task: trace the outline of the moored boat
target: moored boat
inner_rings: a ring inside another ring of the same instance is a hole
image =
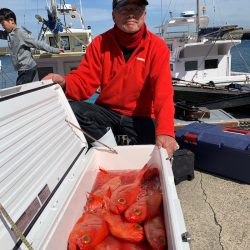
[[[240,107],[239,103],[236,99],[236,95],[241,99],[242,95],[250,95],[250,78],[249,67],[247,72],[232,72],[231,67],[232,60],[231,53],[232,47],[240,44],[241,40],[222,39],[222,34],[228,33],[233,30],[238,29],[237,25],[223,26],[213,29],[208,27],[209,21],[209,17],[205,15],[205,9],[203,8],[204,13],[200,17],[199,8],[199,1],[197,1],[197,11],[195,16],[192,11],[182,13],[180,17],[172,17],[163,25],[159,27],[161,31],[159,34],[166,42],[171,52],[171,58],[170,63],[174,89],[175,93],[175,101],[185,101],[196,104],[208,101],[217,101],[221,98],[232,98],[230,105]],[[226,108],[221,101],[221,105],[215,108]],[[244,105],[250,105],[246,98]]]
[[[39,80],[49,73],[57,73],[63,75],[65,75],[77,67],[86,51],[87,47],[92,40],[92,33],[91,26],[86,26],[82,17],[81,4],[80,0],[79,11],[74,5],[63,3],[57,4],[55,0],[51,0],[51,5],[47,7],[48,17],[42,17],[36,14],[36,17],[42,25],[39,35],[39,39],[43,40],[51,46],[64,48],[64,53],[58,54],[50,54],[38,51],[34,55],[38,68]],[[60,22],[62,18],[65,22]],[[71,26],[73,22],[76,26]]]

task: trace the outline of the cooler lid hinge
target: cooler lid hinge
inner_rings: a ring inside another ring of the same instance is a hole
[[[192,238],[191,239],[191,234],[188,232],[186,232],[181,235],[183,243],[184,242],[190,242]]]

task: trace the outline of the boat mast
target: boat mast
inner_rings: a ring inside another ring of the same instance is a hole
[[[162,11],[163,11],[162,6],[162,0],[161,1],[161,27],[160,34],[162,38],[164,32],[163,31],[163,24]]]
[[[58,16],[57,13],[56,0],[51,0],[51,11],[55,21],[57,21]]]
[[[56,10],[56,0],[51,0],[51,7],[52,11],[55,10]],[[52,12],[54,16],[54,18],[58,18],[57,17],[57,12],[55,11],[53,12]],[[55,19],[55,20],[56,20],[57,19]]]
[[[83,16],[82,3],[82,1],[81,0],[79,1],[80,5],[80,18],[82,29],[86,28],[85,27]]]
[[[198,34],[200,30],[200,1],[198,0],[196,0],[197,11],[196,16],[196,26],[197,40],[199,40],[199,38]]]

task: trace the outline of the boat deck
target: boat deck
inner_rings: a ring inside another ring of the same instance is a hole
[[[217,250],[221,249],[228,250],[244,250],[249,249],[250,243],[250,185],[243,184],[199,171],[195,171],[195,178],[191,181],[184,181],[176,186],[178,195],[181,203],[187,230],[191,235],[192,239],[190,244],[192,250]]]
[[[229,127],[237,127],[240,125],[239,121],[228,113],[221,109],[216,109],[218,110],[209,110],[210,112],[210,118],[202,118],[198,120],[201,122],[203,122],[211,124],[219,125],[223,125]],[[174,126],[175,126],[175,130],[177,130],[191,123],[196,122],[194,121],[187,121],[179,119],[175,119]]]

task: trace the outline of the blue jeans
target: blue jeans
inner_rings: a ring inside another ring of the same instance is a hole
[[[40,80],[38,78],[38,73],[37,68],[36,66],[28,70],[18,71],[18,76],[16,81],[16,85],[19,85],[32,82]]]
[[[99,105],[85,102],[86,101],[71,101],[69,102],[81,128],[92,136],[96,139],[100,139],[107,131],[107,127],[111,127],[116,139],[118,145],[122,145],[155,144],[155,120],[150,118],[138,117],[131,117],[123,115]],[[87,141],[90,143],[94,142],[86,137]]]

